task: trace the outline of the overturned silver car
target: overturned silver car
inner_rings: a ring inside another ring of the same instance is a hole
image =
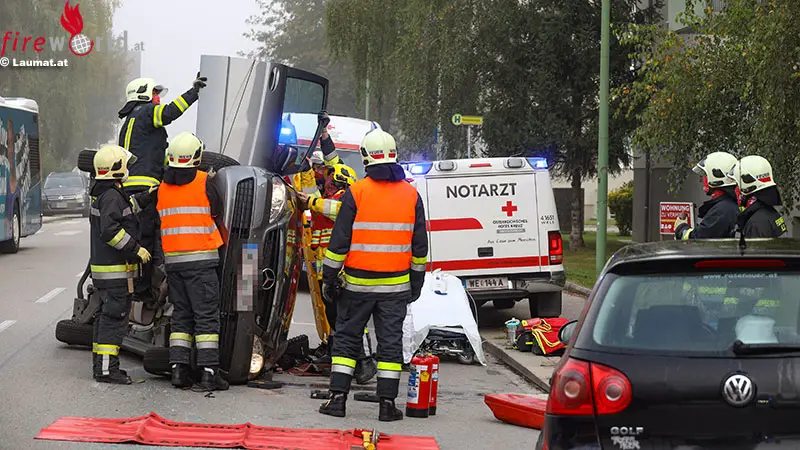
[[[223,215],[216,221],[225,242],[220,249],[220,307],[221,319],[220,342],[221,371],[230,383],[239,384],[246,382],[264,368],[270,369],[285,352],[302,264],[300,241],[302,233],[301,211],[297,208],[294,191],[285,177],[306,169],[308,155],[321,131],[317,130],[313,144],[302,148],[284,144],[287,133],[285,118],[294,113],[317,113],[326,108],[328,83],[324,77],[276,63],[218,56],[202,56],[200,72],[210,80],[198,104],[197,134],[211,150],[204,153],[202,170],[215,169],[213,180],[224,200]],[[150,373],[165,374],[169,372],[168,350],[172,307],[169,300],[163,271],[157,271],[153,284],[155,304],[133,303],[128,330],[122,349],[143,356],[145,369]],[[99,299],[90,282],[89,265],[79,282],[72,318],[58,322],[55,337],[66,344],[92,346],[92,322],[100,309]],[[79,157],[78,168],[91,173],[94,152],[86,149]]]

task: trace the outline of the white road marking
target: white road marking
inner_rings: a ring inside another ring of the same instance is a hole
[[[68,231],[63,231],[55,233],[56,236],[67,236],[79,234],[83,232],[83,230],[72,230]]]
[[[0,322],[0,332],[3,332],[15,323],[16,323],[16,320],[6,320],[2,322]]]
[[[307,326],[312,326],[316,327],[316,325],[315,323],[311,323],[297,322],[293,320],[291,322],[292,325]]]
[[[62,292],[65,291],[65,288],[61,287],[60,288],[56,288],[52,290],[35,301],[35,303],[46,303],[50,301],[50,300],[54,298]]]

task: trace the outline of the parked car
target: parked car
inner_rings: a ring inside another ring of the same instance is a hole
[[[68,214],[81,214],[85,217],[89,217],[91,202],[88,190],[87,178],[79,173],[71,172],[54,172],[47,176],[43,189],[43,201],[44,199],[43,212],[45,215]]]
[[[612,256],[598,280],[582,318],[563,326],[559,338],[569,346],[553,374],[544,423],[537,449],[745,449],[800,448],[796,423],[800,416],[800,240],[750,240],[742,248],[736,239],[640,244],[625,247]]]

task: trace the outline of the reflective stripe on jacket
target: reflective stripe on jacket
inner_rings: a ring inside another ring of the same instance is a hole
[[[219,259],[218,249],[223,243],[220,233],[211,214],[211,206],[206,190],[208,174],[198,170],[193,181],[183,185],[174,185],[164,182],[159,189],[157,208],[161,221],[161,238],[166,266],[175,268],[176,264],[190,263],[193,268],[217,265]]]
[[[404,181],[377,181],[366,177],[354,184],[341,198],[341,204],[324,262],[324,278],[330,282],[338,275],[340,268],[344,268],[345,289],[357,292],[392,293],[421,289],[423,283],[428,250],[424,209],[419,195],[414,187]],[[387,202],[391,202],[391,208],[387,207]]]
[[[135,238],[137,234],[137,223],[131,207],[130,198],[123,193],[112,181],[97,181],[92,189],[92,202],[90,210],[90,266],[93,284],[98,288],[122,287],[127,286],[127,280],[134,278],[138,275],[139,269],[138,258],[136,254],[140,246]],[[142,202],[147,199],[142,197]]]

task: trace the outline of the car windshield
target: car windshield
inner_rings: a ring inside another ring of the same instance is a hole
[[[82,178],[79,176],[51,176],[46,179],[44,189],[60,188],[83,188],[84,184]]]
[[[602,301],[593,330],[593,340],[597,345],[613,348],[665,352],[730,354],[734,342],[738,340],[745,344],[779,344],[800,345],[799,329],[800,317],[800,273],[781,272],[733,273],[704,273],[700,272],[677,275],[651,276],[614,276]]]

